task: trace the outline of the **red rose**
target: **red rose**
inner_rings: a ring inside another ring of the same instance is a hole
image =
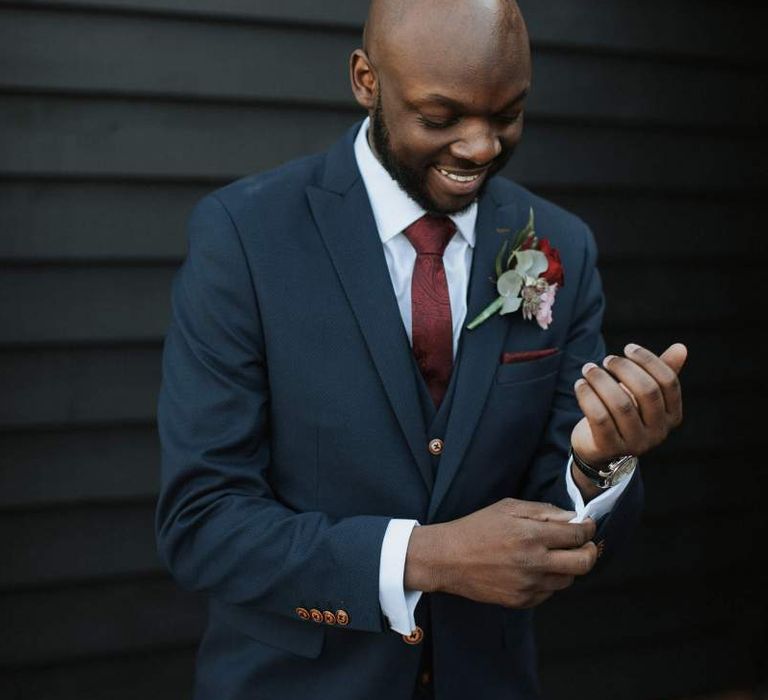
[[[555,248],[550,245],[549,241],[541,238],[539,246],[540,251],[544,253],[549,263],[547,270],[539,276],[551,285],[556,284],[560,287],[564,287],[564,273],[559,253]]]

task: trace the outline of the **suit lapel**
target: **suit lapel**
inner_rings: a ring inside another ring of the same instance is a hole
[[[308,186],[307,193],[314,218],[360,328],[393,410],[428,489],[432,488],[432,471],[426,446],[426,432],[410,355],[411,350],[393,290],[382,246],[366,191],[355,162],[352,143],[357,129],[353,127],[344,139],[329,153],[322,187]]]
[[[525,225],[526,216],[515,203],[502,206],[496,200],[492,181],[480,203],[476,228],[476,244],[473,256],[468,295],[467,315],[460,339],[455,391],[444,439],[445,445],[430,502],[428,521],[432,521],[458,470],[476,427],[497,368],[505,337],[510,327],[509,317],[493,317],[471,331],[466,331],[466,325],[483,309],[497,297],[494,270],[495,258],[502,243],[509,235],[501,235],[498,229],[517,231]]]

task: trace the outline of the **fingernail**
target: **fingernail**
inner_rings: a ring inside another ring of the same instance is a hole
[[[576,381],[574,385],[575,389],[580,389],[583,385],[587,384],[586,380],[582,378],[581,378]]]
[[[594,363],[590,362],[590,363],[585,364],[582,369],[583,374],[587,374],[594,369],[597,369],[597,365]]]
[[[632,343],[625,345],[625,351],[627,354],[631,354],[636,352],[641,347],[636,344]]]
[[[603,360],[603,366],[608,367],[613,360],[615,359],[615,356],[611,355],[607,355]]]

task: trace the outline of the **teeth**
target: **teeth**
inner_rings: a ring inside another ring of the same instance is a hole
[[[477,175],[464,176],[452,173],[449,172],[441,168],[437,168],[440,173],[445,176],[454,181],[459,182],[470,182],[474,181],[478,179],[482,173],[476,174]]]

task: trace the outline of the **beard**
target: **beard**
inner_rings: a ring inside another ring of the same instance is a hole
[[[458,214],[465,211],[473,204],[474,200],[460,207],[441,207],[433,200],[428,191],[426,181],[426,174],[423,169],[417,169],[407,165],[397,158],[391,147],[389,132],[384,119],[380,95],[377,96],[371,121],[371,135],[375,149],[384,168],[404,192],[429,214],[436,215]],[[475,199],[479,199],[485,190],[491,178],[505,166],[511,157],[514,149],[507,149],[502,151],[495,159],[478,191]]]

